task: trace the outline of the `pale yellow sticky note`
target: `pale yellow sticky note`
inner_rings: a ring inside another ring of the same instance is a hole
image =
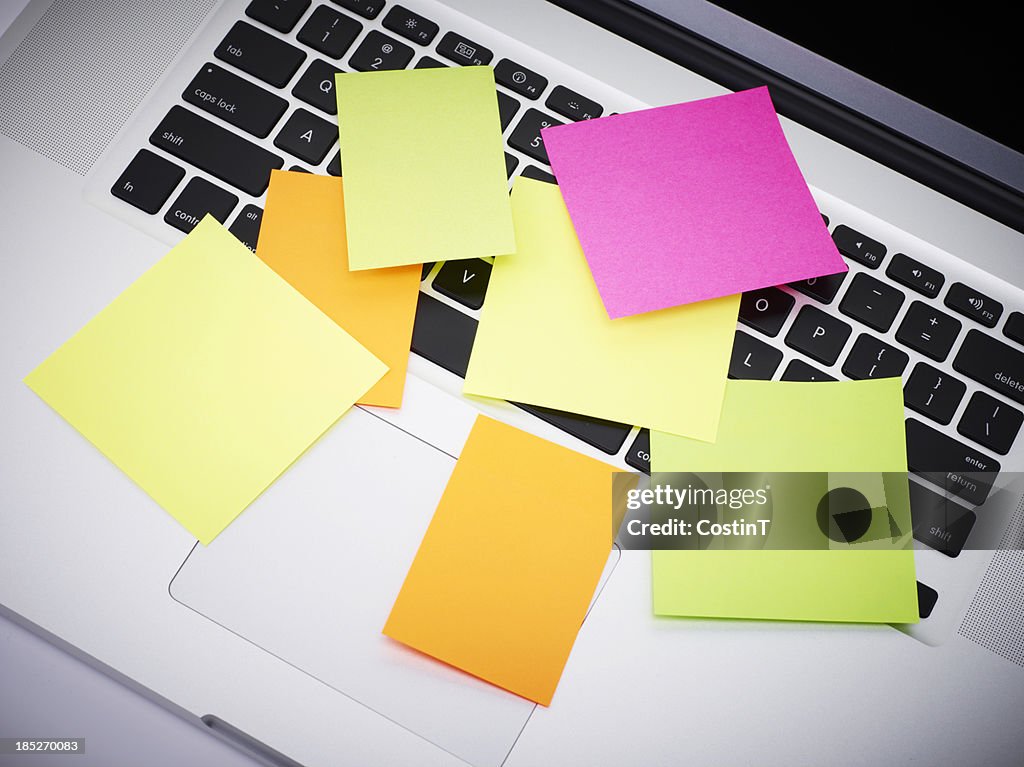
[[[495,261],[465,381],[464,393],[527,403],[708,440],[715,439],[738,312],[739,295],[613,320],[608,318],[556,185],[517,177],[512,196],[518,253]]]
[[[277,275],[209,215],[189,235],[25,378],[24,382],[204,544],[211,541],[385,373],[387,367]]]
[[[907,472],[901,379],[894,379],[805,383],[761,381],[728,381],[717,442],[711,444],[656,432],[651,433],[652,471],[661,472]],[[857,622],[917,622],[918,610],[913,550],[897,548],[886,550],[752,551],[705,550],[653,552],[654,613],[665,615]],[[904,481],[899,488],[886,487],[887,501],[905,531],[910,529],[908,489]]]
[[[507,191],[507,181],[493,70],[489,67],[473,66],[338,74],[336,80],[340,144],[345,183],[349,268],[355,270],[508,254],[516,251]]]
[[[613,467],[484,416],[478,416],[384,628],[384,634],[487,681],[542,704],[549,705],[607,559],[612,545],[610,509]]]

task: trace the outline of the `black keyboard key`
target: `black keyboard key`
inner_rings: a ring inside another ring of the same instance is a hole
[[[998,454],[1005,455],[1009,452],[1024,420],[1024,414],[1011,406],[998,400],[983,392],[975,392],[970,399],[957,427],[958,432]]]
[[[291,115],[274,141],[275,145],[315,166],[322,161],[330,149],[338,139],[338,131],[337,124],[325,120],[300,107]]]
[[[786,381],[807,382],[835,381],[835,378],[822,372],[810,365],[799,359],[794,359],[789,363],[780,380]]]
[[[965,338],[953,362],[954,369],[1018,403],[1024,404],[1024,355],[1021,351],[985,334],[978,330],[970,330]]]
[[[768,287],[742,294],[739,310],[739,319],[745,324],[769,336],[777,336],[795,303],[795,298],[775,287]]]
[[[472,309],[481,309],[492,269],[491,264],[480,259],[445,261],[432,283],[433,288],[440,293]]]
[[[547,86],[548,82],[546,78],[508,59],[502,59],[494,66],[494,71],[496,82],[523,96],[533,100],[537,99]]]
[[[852,328],[845,323],[812,306],[804,306],[798,314],[785,339],[787,345],[826,365],[834,364],[852,332]]]
[[[949,424],[966,391],[966,385],[957,379],[921,361],[915,366],[904,388],[904,400],[906,406],[944,425]]]
[[[881,263],[886,253],[886,246],[844,225],[838,225],[833,232],[833,239],[837,248],[841,254],[862,264],[872,269],[876,269]]]
[[[962,325],[960,321],[945,313],[935,309],[925,302],[915,301],[910,307],[896,333],[897,340],[909,347],[937,361],[945,361],[961,329]]]
[[[908,468],[952,495],[962,498],[966,503],[976,506],[984,502],[1001,467],[998,462],[968,446],[914,419],[906,419],[906,433]]]
[[[632,427],[610,421],[602,420],[542,407],[513,402],[512,404],[609,455],[617,454],[629,433]]]
[[[321,5],[316,8],[296,36],[299,41],[332,58],[338,59],[349,49],[364,27],[360,22],[325,5]]]
[[[214,64],[205,64],[181,95],[184,100],[261,139],[267,136],[283,115],[289,104],[286,100]]]
[[[826,214],[823,213],[821,214],[823,221],[827,228],[828,227],[830,223],[830,219],[829,218]]]
[[[447,32],[437,45],[437,53],[450,60],[462,65],[486,65],[492,60],[493,54],[490,50],[454,32]]]
[[[741,331],[736,331],[729,367],[728,376],[734,379],[743,379],[770,380],[784,357],[781,351]]]
[[[933,589],[917,581],[917,586],[919,605],[919,616],[921,620],[928,619],[933,610],[938,598],[937,592]]]
[[[168,209],[164,217],[165,222],[186,233],[190,232],[208,213],[223,223],[238,202],[238,197],[200,177],[193,177],[184,188],[181,193]]]
[[[418,299],[410,350],[461,378],[465,377],[477,327],[477,321],[471,317],[431,296],[421,292]]]
[[[436,262],[427,262],[422,265],[421,274],[421,281],[426,279],[429,275],[434,266],[435,266]]]
[[[352,67],[359,71],[371,71],[400,70],[407,66],[413,55],[413,49],[406,45],[391,38],[376,30],[371,30],[357,48],[349,62]]]
[[[386,15],[382,23],[384,27],[412,41],[422,45],[427,45],[433,41],[439,30],[438,24],[401,6],[395,5]]]
[[[519,163],[518,159],[505,151],[504,155],[507,177],[510,178],[515,170]]]
[[[645,474],[650,474],[651,470],[650,461],[650,431],[645,428],[640,430],[636,438],[628,450],[625,456],[625,462],[631,467]]]
[[[585,120],[600,117],[603,112],[603,108],[600,104],[577,93],[563,86],[559,85],[554,87],[545,104],[548,108],[563,116],[575,121]]]
[[[909,362],[909,356],[904,352],[864,332],[856,340],[842,367],[843,374],[854,380],[900,377]]]
[[[279,38],[242,21],[238,20],[215,51],[216,57],[275,87],[282,87],[286,85],[306,58],[305,52]]]
[[[863,272],[855,275],[839,306],[841,312],[858,320],[872,328],[881,332],[887,332],[905,299],[905,295],[901,291],[878,280]]]
[[[1003,331],[1004,335],[1014,341],[1024,344],[1024,314],[1015,311],[1008,316]]]
[[[544,128],[563,124],[534,108],[528,109],[508,138],[508,142],[511,147],[526,154],[533,159],[549,165],[549,161],[540,131]]]
[[[961,506],[955,502],[926,488],[918,482],[910,481],[909,486],[909,494],[914,538],[924,544],[950,557],[957,557],[963,549],[976,521],[976,513]]]
[[[133,159],[111,188],[112,195],[150,214],[155,214],[166,201],[185,175],[184,169],[147,149],[141,149]]]
[[[1003,311],[1003,307],[1001,303],[973,289],[962,283],[956,282],[951,285],[944,301],[945,305],[957,312],[978,322],[987,327],[994,327],[998,321]]]
[[[293,95],[307,103],[333,115],[337,114],[337,103],[335,91],[335,75],[341,70],[324,60],[316,59],[310,65],[299,79],[292,90]]]
[[[429,56],[424,56],[419,59],[413,69],[438,68],[447,68],[449,65],[442,62]]]
[[[229,229],[231,233],[253,252],[255,252],[263,213],[263,209],[253,204],[247,204],[237,216]]]
[[[340,149],[334,156],[326,168],[327,173],[332,176],[338,177],[342,176],[342,170],[340,154]]]
[[[835,274],[816,277],[789,283],[789,286],[800,292],[825,304],[831,303],[846,278],[847,271]]]
[[[521,176],[532,179],[554,184],[556,181],[555,176],[550,173],[544,171],[537,167],[529,164],[521,173]]]
[[[521,106],[518,101],[512,97],[498,90],[497,95],[497,99],[502,132],[506,129]]]
[[[310,0],[253,0],[246,9],[246,15],[269,26],[278,31],[284,33],[290,32],[299,19],[311,4]]]
[[[346,9],[354,12],[368,19],[374,19],[380,12],[385,4],[384,0],[333,0],[339,5]]]
[[[180,106],[173,106],[150,137],[152,144],[255,197],[261,196],[267,188],[271,169],[284,167],[282,158],[195,114]]]
[[[307,174],[312,172],[307,169],[298,165],[291,165],[288,170],[296,172],[307,173]]]
[[[901,253],[897,253],[893,257],[885,273],[893,280],[930,298],[935,298],[946,280],[941,272],[925,265]]]

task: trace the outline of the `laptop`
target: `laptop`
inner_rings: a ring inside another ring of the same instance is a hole
[[[199,0],[190,4],[33,0],[0,41],[3,269],[0,467],[0,606],[12,617],[270,764],[468,764],[483,767],[562,764],[1020,763],[1024,740],[1018,720],[1024,701],[1024,613],[1021,492],[1013,479],[1024,463],[1020,426],[1024,404],[1024,148],[1006,116],[986,124],[977,110],[957,115],[864,77],[825,45],[849,19],[788,27],[777,11],[731,3],[540,0]],[[355,407],[208,547],[203,547],[21,383],[24,376],[158,259],[207,212],[254,248],[271,167],[341,175],[331,83],[334,72],[493,64],[509,174],[553,181],[539,131],[542,127],[768,84],[792,147],[850,273],[759,291],[743,298],[730,371],[731,377],[802,381],[897,376],[904,378],[921,622],[907,627],[656,618],[650,607],[650,553],[613,550],[551,706],[542,708],[383,638],[381,627],[475,417],[481,412],[627,470],[650,471],[649,434],[642,429],[539,408],[466,400],[460,392],[491,265],[485,261],[424,265],[404,405],[398,410]],[[953,529],[923,523],[954,477],[971,470],[995,476],[983,499],[956,493],[966,522]]]

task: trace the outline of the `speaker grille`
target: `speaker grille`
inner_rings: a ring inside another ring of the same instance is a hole
[[[55,0],[0,68],[0,133],[84,176],[211,8],[214,1],[168,2],[153,0]]]
[[[1019,665],[1024,666],[1024,499],[1021,499],[981,584],[959,629],[961,635]]]

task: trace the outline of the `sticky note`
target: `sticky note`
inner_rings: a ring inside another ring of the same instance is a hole
[[[737,318],[739,295],[614,321],[609,319],[602,306],[557,186],[517,177],[512,195],[518,252],[495,261],[465,380],[464,393],[527,403],[708,440],[715,437]]]
[[[355,270],[509,254],[516,250],[509,206],[507,180],[493,71],[490,67],[470,66],[444,68],[337,74],[336,83],[341,154],[345,180],[349,268]]]
[[[386,367],[341,328],[286,283],[209,215],[182,241],[25,378],[25,383],[205,545],[211,541],[384,374]]]
[[[401,404],[421,275],[420,266],[410,266],[352,272],[348,271],[342,179],[305,173],[274,170],[271,178],[257,246],[257,256],[390,368],[384,377],[358,401],[362,404],[395,407]]]
[[[766,88],[543,129],[544,143],[608,316],[618,318],[847,270],[831,239],[784,136]]]
[[[542,705],[549,705],[611,550],[610,504],[612,467],[489,418],[478,416],[385,625],[384,634],[448,664]]]
[[[895,379],[809,383],[729,380],[716,443],[710,444],[656,432],[651,433],[652,470],[657,471],[835,472],[906,472],[906,457],[901,380]],[[919,620],[913,550],[736,551],[653,551],[654,612],[660,615],[824,621],[910,623]],[[908,530],[909,500],[905,482],[899,494],[886,497],[893,512],[903,517],[902,530]]]

